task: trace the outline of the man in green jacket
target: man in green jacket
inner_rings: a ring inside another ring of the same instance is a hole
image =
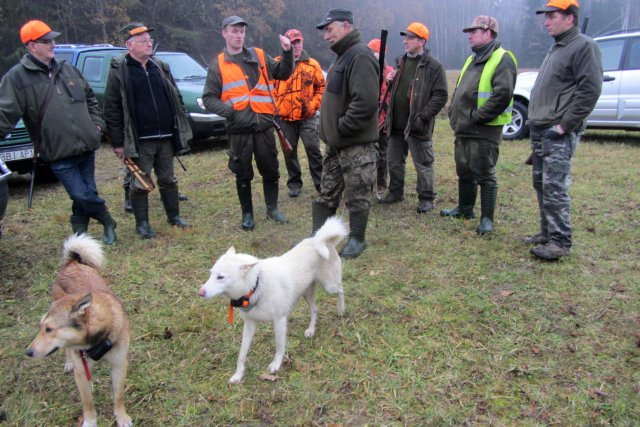
[[[403,38],[405,54],[396,59],[396,68],[392,75],[389,104],[385,127],[389,139],[387,157],[389,172],[389,193],[378,203],[387,204],[400,202],[404,197],[404,186],[406,159],[410,151],[417,175],[416,189],[419,201],[416,213],[426,213],[434,210],[435,188],[434,154],[432,136],[436,116],[444,107],[447,101],[447,83],[445,70],[441,63],[430,55],[426,45],[430,34],[428,28],[423,23],[413,22],[400,34]]]
[[[541,67],[531,92],[531,101],[529,107],[529,122],[533,157],[532,181],[538,201],[540,216],[540,232],[525,239],[525,243],[538,244],[530,250],[532,255],[544,260],[555,260],[569,255],[572,244],[572,229],[570,217],[570,197],[568,192],[571,179],[571,162],[587,117],[595,106],[601,93],[603,70],[600,51],[596,43],[590,38],[580,33],[578,26],[579,6],[577,0],[551,0],[536,14],[544,14],[544,25],[554,41]]]
[[[21,117],[34,143],[34,156],[48,163],[52,171],[63,185],[73,202],[70,222],[74,233],[86,233],[90,217],[98,220],[104,227],[103,242],[109,246],[116,241],[116,223],[109,213],[104,200],[99,197],[95,180],[95,152],[100,146],[102,131],[105,127],[94,93],[79,71],[71,65],[63,61],[57,62],[54,57],[55,38],[60,35],[40,20],[31,20],[21,28],[20,35],[28,53],[0,81],[0,140],[10,133]]]
[[[462,31],[468,34],[469,43],[473,53],[467,60],[458,79],[449,112],[450,124],[455,134],[455,160],[458,179],[458,207],[442,210],[441,215],[446,217],[473,218],[478,184],[481,189],[481,220],[476,230],[478,234],[492,233],[498,186],[495,166],[499,156],[499,146],[501,142],[503,125],[511,121],[511,107],[517,72],[516,60],[512,53],[503,49],[497,37],[499,30],[498,23],[495,18],[488,16],[477,16],[469,26]]]
[[[290,40],[282,35],[278,35],[282,50],[281,61],[276,61],[261,49],[256,47],[245,47],[245,39],[248,23],[241,17],[233,15],[224,19],[222,23],[222,35],[225,40],[225,48],[212,61],[209,67],[202,99],[206,109],[225,118],[230,150],[228,167],[235,176],[237,192],[242,214],[241,228],[246,231],[254,230],[255,226],[252,198],[252,183],[254,176],[253,157],[262,180],[267,217],[281,224],[288,223],[288,219],[278,208],[279,180],[279,165],[274,130],[275,105],[273,92],[274,80],[285,80],[289,78],[294,67],[293,54]]]
[[[161,199],[170,225],[185,229],[192,228],[180,215],[178,184],[174,172],[173,156],[188,150],[188,143],[192,135],[180,93],[172,76],[168,65],[153,57],[153,40],[150,35],[151,29],[140,23],[132,23],[120,30],[125,36],[128,53],[112,58],[104,99],[104,114],[113,149],[119,159],[134,158],[142,171],[148,175],[155,169]],[[135,231],[144,239],[152,238],[157,235],[148,222],[148,192],[132,181],[130,194],[136,225]]]
[[[338,55],[327,76],[325,90],[322,100],[320,119],[320,137],[327,145],[323,160],[323,168],[321,182],[321,195],[312,203],[313,225],[312,232],[318,230],[327,218],[335,214],[343,193],[346,207],[349,211],[350,231],[349,240],[340,253],[343,258],[357,258],[366,247],[365,235],[376,176],[377,153],[375,143],[378,139],[379,66],[368,46],[362,42],[360,32],[353,25],[353,14],[346,9],[331,9],[316,28],[322,31],[324,39],[329,42],[331,49]]]

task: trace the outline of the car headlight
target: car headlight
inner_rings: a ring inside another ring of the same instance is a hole
[[[201,109],[206,111],[206,109],[203,102],[201,97],[196,98],[196,100],[197,105],[201,108]]]

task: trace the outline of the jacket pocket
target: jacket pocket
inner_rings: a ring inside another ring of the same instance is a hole
[[[62,82],[72,102],[85,102],[85,92],[84,87],[79,80],[73,79],[66,79],[62,81]]]
[[[339,66],[332,70],[330,75],[326,84],[325,90],[329,92],[334,94],[338,94],[338,95],[342,93],[344,78],[344,74],[347,67]]]

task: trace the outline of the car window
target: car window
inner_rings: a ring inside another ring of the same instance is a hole
[[[69,63],[72,63],[73,55],[73,53],[69,52],[70,53],[65,52],[63,53],[55,53],[55,60],[59,62],[63,60]]]
[[[630,45],[626,61],[625,69],[632,70],[636,70],[640,69],[640,37],[630,39]]]
[[[102,70],[104,58],[102,57],[87,57],[84,62],[82,73],[85,78],[88,82],[100,82],[102,75]]]
[[[207,70],[187,54],[165,54],[159,53],[155,56],[167,63],[171,69],[171,73],[175,80],[194,79],[205,79],[207,74]]]
[[[623,50],[625,41],[624,39],[616,39],[614,40],[605,40],[597,42],[602,55],[603,71],[613,71],[620,70],[621,60]]]

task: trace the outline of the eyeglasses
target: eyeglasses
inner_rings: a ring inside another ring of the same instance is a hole
[[[38,39],[40,40],[36,40],[32,41],[33,43],[47,45],[55,44],[55,40],[51,39],[50,40]]]
[[[140,43],[147,44],[153,44],[154,40],[153,38],[148,38],[150,39],[143,39],[132,40],[130,41]]]

